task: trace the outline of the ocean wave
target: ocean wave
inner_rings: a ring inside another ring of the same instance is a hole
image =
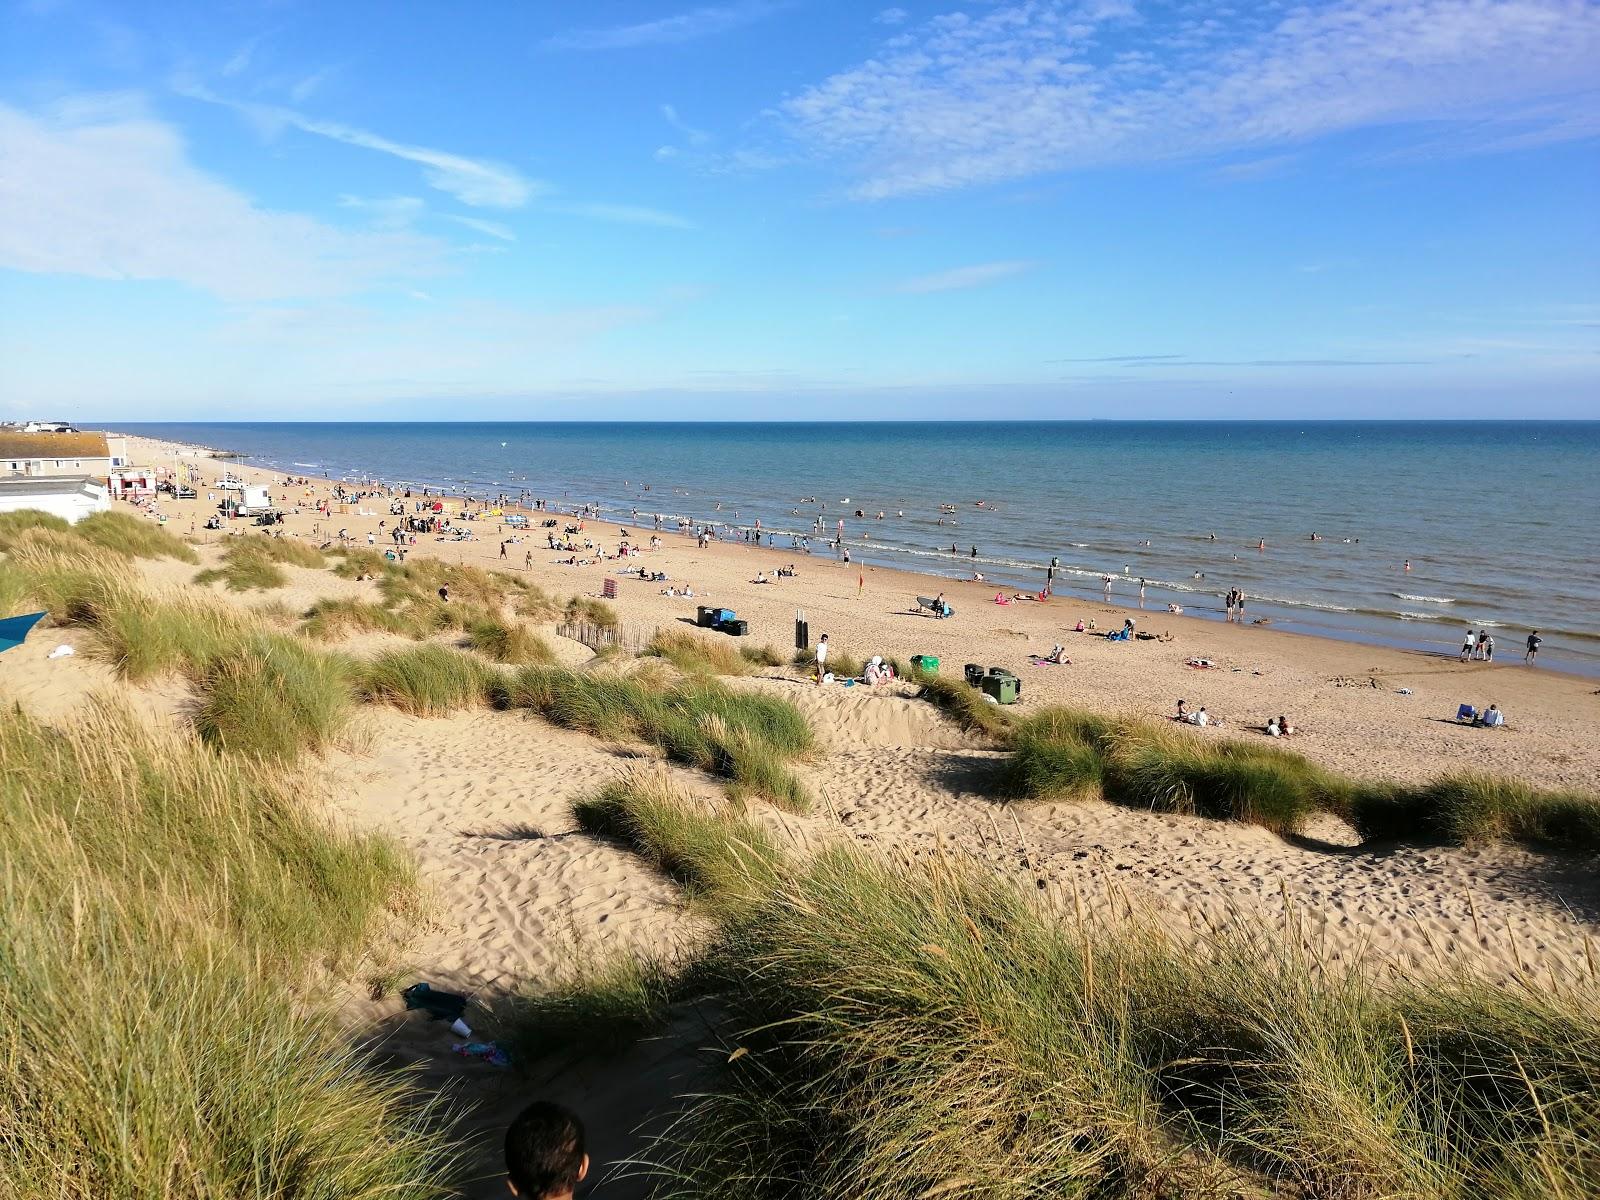
[[[1454,598],[1450,598],[1402,593],[1390,593],[1394,598],[1415,602],[1445,604],[1452,604],[1456,602]]]

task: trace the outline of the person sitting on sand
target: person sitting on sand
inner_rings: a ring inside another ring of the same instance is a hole
[[[1286,715],[1279,715],[1276,719],[1280,732],[1281,736],[1292,736],[1296,731],[1294,727],[1289,723]]]
[[[1080,618],[1077,622],[1074,628],[1074,632],[1085,632],[1085,626],[1084,621]]]
[[[764,571],[758,571],[758,576],[751,582],[755,584],[766,584],[770,582],[765,575]]]
[[[1187,718],[1188,722],[1199,727],[1205,727],[1211,723],[1206,708],[1203,706]]]
[[[1174,719],[1178,721],[1188,721],[1190,715],[1187,705],[1186,700],[1180,698],[1177,702],[1176,714]]]
[[[994,603],[998,605],[1006,605],[1012,602],[1011,600],[1003,595],[1003,593],[997,592],[994,598]]]
[[[1065,650],[1063,645],[1059,644],[1055,644],[1049,654],[1038,661],[1058,665],[1070,664],[1070,659],[1065,656]]]
[[[868,662],[863,673],[863,678],[868,685],[875,686],[887,679],[888,673],[884,667],[882,657],[875,655]]]
[[[971,578],[971,581],[979,583],[985,582],[984,574],[975,572]]]
[[[1502,711],[1498,709],[1497,704],[1491,704],[1487,710],[1479,717],[1477,723],[1485,727],[1498,728],[1504,726],[1504,716]]]
[[[504,1148],[508,1189],[512,1195],[530,1200],[571,1200],[577,1186],[587,1175],[590,1161],[585,1149],[585,1133],[581,1121],[570,1111],[554,1103],[540,1101],[530,1105],[517,1116],[507,1131]]]

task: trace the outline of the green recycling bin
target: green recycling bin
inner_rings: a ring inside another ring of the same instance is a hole
[[[1020,694],[1020,681],[1015,675],[990,673],[983,676],[982,689],[985,694],[993,697],[999,704],[1008,705],[1016,703]]]
[[[913,674],[937,675],[939,673],[940,661],[939,657],[928,655],[913,655],[910,661]]]

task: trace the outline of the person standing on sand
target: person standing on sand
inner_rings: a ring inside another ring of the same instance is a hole
[[[1476,644],[1476,633],[1470,628],[1465,632],[1463,646],[1458,660],[1465,663],[1473,657]]]
[[[1529,635],[1527,639],[1525,657],[1525,664],[1533,666],[1542,641],[1538,631],[1534,630]]]
[[[525,560],[524,564],[525,570],[531,570],[533,562],[533,556],[531,550],[528,550],[525,554]]]
[[[826,670],[826,665],[829,654],[829,645],[828,636],[825,632],[820,638],[815,651],[815,661],[817,669],[817,675],[818,685],[822,684]]]
[[[564,1107],[541,1100],[530,1105],[517,1116],[507,1131],[504,1147],[507,1172],[507,1188],[512,1195],[530,1200],[571,1200],[577,1186],[587,1175],[590,1161],[585,1149],[585,1131],[578,1117]]]
[[[1483,630],[1479,642],[1480,654],[1484,662],[1493,662],[1494,642],[1488,630]]]

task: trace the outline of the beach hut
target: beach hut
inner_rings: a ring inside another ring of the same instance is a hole
[[[89,476],[67,476],[33,477],[18,476],[10,478],[0,478],[0,513],[27,509],[42,511],[74,523],[95,512],[107,511],[111,507],[109,490],[103,481]]]

